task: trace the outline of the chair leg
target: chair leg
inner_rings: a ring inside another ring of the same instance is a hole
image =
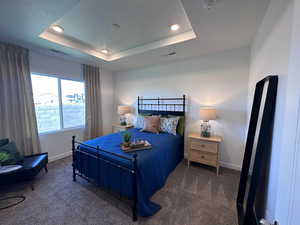
[[[76,174],[74,166],[73,168],[73,180],[75,183],[76,179]]]
[[[31,182],[31,188],[33,192],[35,190],[34,181]]]
[[[48,173],[47,163],[44,168],[46,173]]]

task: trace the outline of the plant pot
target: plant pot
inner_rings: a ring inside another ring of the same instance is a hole
[[[130,147],[130,144],[132,143],[128,142],[124,142],[123,145],[125,147]]]

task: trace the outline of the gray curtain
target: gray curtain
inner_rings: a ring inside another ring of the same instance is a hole
[[[16,142],[18,149],[25,155],[29,155],[41,152],[37,128],[37,124],[33,99],[30,70],[29,61],[29,54],[28,50],[21,47],[3,43],[0,42],[0,138],[8,138]]]
[[[98,67],[83,64],[83,73],[85,84],[86,107],[86,115],[85,136],[86,140],[98,137],[102,135],[102,122],[101,99],[101,90],[100,83],[101,85],[100,76],[100,71]]]

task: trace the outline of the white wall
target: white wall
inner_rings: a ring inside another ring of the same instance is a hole
[[[65,59],[59,58],[54,56],[44,55],[30,50],[30,61],[31,71],[36,73],[45,74],[55,75],[61,78],[83,81],[82,74],[81,64],[76,62],[69,61]],[[70,155],[71,151],[71,138],[74,134],[79,140],[83,138],[83,129],[69,129],[56,132],[45,134],[40,135],[41,146],[43,152],[48,152],[50,161],[64,157]],[[104,134],[110,133],[111,131],[113,100],[113,87],[112,72],[102,69],[101,70],[101,81],[102,103],[103,129]]]
[[[276,109],[274,133],[272,151],[271,165],[269,179],[269,184],[267,188],[268,193],[266,215],[267,219],[272,222],[276,220],[282,225],[298,225],[300,220],[299,211],[300,195],[299,191],[300,185],[300,142],[300,88],[299,90],[300,78],[299,74],[300,66],[299,62],[300,52],[300,33],[299,29],[300,21],[300,0],[272,0],[256,38],[251,59],[251,71],[250,84],[254,84],[264,74],[270,73],[279,75],[278,99]]]
[[[290,65],[288,78],[287,81],[286,98],[285,115],[285,121],[283,129],[283,135],[282,148],[280,156],[280,161],[279,165],[280,167],[278,183],[277,199],[276,218],[280,223],[282,225],[298,225],[300,220],[300,163],[300,90],[299,86],[300,82],[300,75],[299,77],[300,66],[299,62],[300,56],[300,10],[300,0],[294,0],[292,7],[293,9],[292,14],[293,18],[292,29],[291,59],[289,65]]]
[[[221,146],[221,160],[223,165],[236,169],[240,169],[243,155],[246,124],[249,68],[249,62],[250,48],[241,48],[202,57],[147,68],[125,72],[119,72],[114,75],[115,85],[115,107],[120,104],[136,105],[137,96],[150,97],[178,97],[186,94],[188,98],[187,115],[187,126],[186,133],[195,132],[200,132],[200,122],[198,113],[201,106],[215,106],[218,110],[218,120],[213,122],[213,129],[216,134],[223,136],[224,140]]]
[[[300,9],[300,0],[293,0],[291,4],[293,20],[292,24],[291,53],[289,67],[289,72],[286,85],[286,96],[284,118],[284,124],[282,132],[282,147],[279,158],[280,158],[279,166],[280,170],[279,172],[276,204],[275,217],[279,222],[280,225],[298,225],[300,220],[300,165],[300,90],[299,86],[300,82],[300,78],[299,74],[300,68],[299,60],[300,56]]]
[[[289,73],[289,67],[291,43],[292,7],[292,1],[288,0],[271,0],[270,4],[263,21],[256,35],[252,48],[249,87],[250,99],[249,103],[252,104],[253,95],[254,93],[255,83],[264,77],[271,74],[275,75],[279,75],[279,81],[275,119],[270,169],[266,208],[266,217],[271,221],[275,219],[276,196],[277,192],[278,177],[279,171],[280,151],[282,147],[282,136],[283,126],[285,122],[284,111],[287,86],[287,77]],[[249,115],[250,113],[250,106],[249,108]]]

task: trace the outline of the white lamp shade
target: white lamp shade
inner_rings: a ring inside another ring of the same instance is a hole
[[[118,114],[120,115],[124,115],[131,112],[131,107],[129,106],[124,106],[120,105],[119,107],[118,105]]]
[[[217,117],[216,113],[216,109],[212,108],[202,108],[204,109],[200,109],[200,119],[204,121],[215,120]]]

